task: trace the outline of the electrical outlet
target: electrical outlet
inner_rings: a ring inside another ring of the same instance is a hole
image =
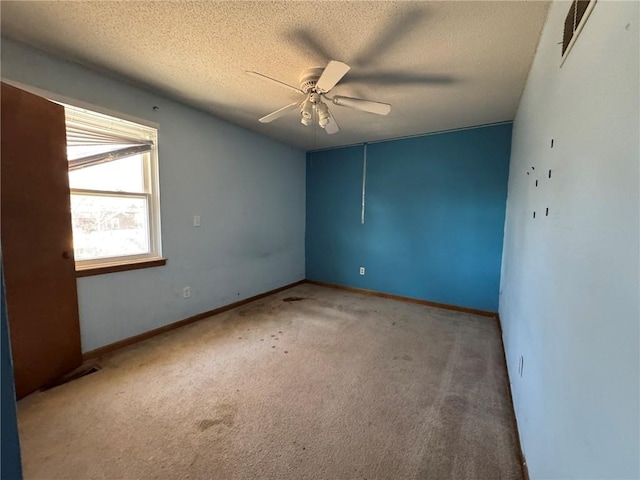
[[[359,274],[361,275],[365,275],[365,267],[360,267],[359,270]]]
[[[187,286],[183,288],[183,298],[186,299],[191,297],[191,293],[190,288],[191,287]]]
[[[200,227],[201,225],[201,219],[200,215],[194,215],[193,220],[193,226],[196,227]]]

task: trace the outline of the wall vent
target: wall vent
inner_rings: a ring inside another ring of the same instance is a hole
[[[571,4],[570,8],[565,19],[564,25],[562,45],[562,56],[563,62],[569,53],[584,25],[596,2],[596,0],[574,0]]]

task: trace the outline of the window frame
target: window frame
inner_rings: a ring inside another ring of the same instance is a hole
[[[108,117],[122,123],[122,125],[133,124],[137,128],[145,131],[149,134],[154,145],[150,152],[139,154],[142,156],[144,192],[135,192],[104,190],[85,188],[70,188],[70,196],[77,195],[94,195],[103,197],[108,196],[119,198],[128,198],[145,199],[147,207],[147,221],[149,248],[147,253],[80,260],[75,260],[75,267],[80,276],[85,272],[94,270],[99,273],[124,270],[129,268],[118,268],[129,266],[138,269],[140,264],[151,263],[154,267],[160,260],[166,262],[162,255],[159,180],[158,169],[158,124],[151,125],[147,122],[137,121],[112,112],[106,113],[97,108],[89,107],[85,105],[80,106],[72,102],[55,99],[49,96],[50,100],[60,103],[63,107]]]

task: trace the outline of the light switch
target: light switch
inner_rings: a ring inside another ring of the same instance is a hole
[[[196,227],[200,227],[201,225],[201,220],[200,215],[194,215],[193,220],[193,226]]]

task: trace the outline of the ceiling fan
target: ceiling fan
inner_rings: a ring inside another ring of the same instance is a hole
[[[312,123],[315,113],[319,126],[329,134],[334,134],[338,132],[339,128],[325,100],[331,101],[334,105],[347,107],[366,112],[381,115],[387,115],[391,110],[390,104],[350,97],[336,95],[331,97],[327,95],[346,74],[350,69],[349,65],[332,59],[325,68],[312,68],[305,71],[300,78],[300,87],[298,88],[254,71],[246,71],[250,75],[260,78],[289,89],[305,97],[303,100],[292,103],[259,119],[260,123],[269,123],[289,113],[299,110],[301,117],[301,123],[306,126]]]

